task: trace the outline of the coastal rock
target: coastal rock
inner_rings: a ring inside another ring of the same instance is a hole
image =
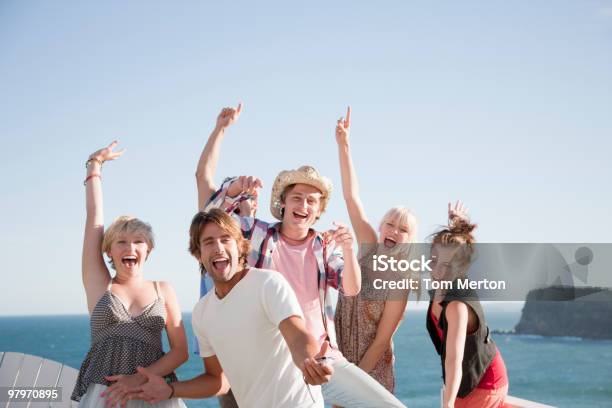
[[[612,291],[608,289],[589,287],[580,288],[555,286],[530,291],[523,308],[521,318],[515,329],[515,334],[527,334],[549,336],[566,336],[596,339],[612,339]]]

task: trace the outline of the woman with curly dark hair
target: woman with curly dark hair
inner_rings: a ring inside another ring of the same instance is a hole
[[[431,252],[432,279],[439,281],[453,282],[452,289],[438,289],[433,292],[427,314],[426,325],[432,341],[441,359],[444,384],[443,401],[443,408],[477,407],[482,408],[502,407],[508,391],[508,378],[505,365],[499,350],[491,338],[484,316],[483,310],[474,290],[457,290],[456,280],[465,278],[474,253],[475,240],[473,234],[476,225],[470,222],[467,216],[467,210],[460,201],[453,206],[449,203],[449,221],[448,226],[433,234]]]

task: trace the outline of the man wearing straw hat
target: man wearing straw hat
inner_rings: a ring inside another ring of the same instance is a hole
[[[204,209],[223,208],[239,220],[244,237],[250,241],[251,247],[247,260],[251,267],[276,270],[286,278],[297,297],[305,318],[306,328],[320,344],[328,341],[331,349],[327,356],[333,366],[334,372],[330,381],[321,386],[326,403],[349,407],[405,407],[402,403],[364,371],[346,360],[336,346],[331,301],[327,295],[329,286],[339,290],[346,296],[353,296],[359,293],[361,284],[361,272],[353,246],[353,235],[345,225],[336,222],[336,228],[325,232],[315,231],[312,227],[326,209],[332,190],[332,183],[328,178],[321,176],[313,166],[302,166],[297,169],[282,171],[276,178],[272,187],[270,209],[273,216],[281,222],[269,223],[256,218],[238,215],[234,211],[244,201],[258,195],[258,190],[264,185],[258,178],[250,176],[229,178],[211,195],[207,192],[202,192],[198,183],[199,197],[210,196]],[[208,142],[209,151],[218,156],[220,149],[221,137]],[[243,106],[236,109],[230,108],[229,113],[235,121]],[[206,158],[203,153],[200,161]]]

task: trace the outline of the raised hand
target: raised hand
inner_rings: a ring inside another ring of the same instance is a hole
[[[326,232],[329,241],[335,243],[335,245],[339,246],[345,251],[353,250],[354,237],[352,232],[350,230],[345,224],[334,221],[335,229],[330,230]]]
[[[114,160],[124,154],[126,150],[125,148],[119,151],[112,151],[118,143],[115,139],[115,141],[111,142],[107,147],[100,149],[90,155],[88,159],[97,161],[101,164],[105,162],[105,161]]]
[[[347,110],[346,118],[341,117],[338,119],[335,133],[336,135],[336,140],[339,145],[348,145],[349,141],[350,127],[350,120],[351,110],[350,105]]]
[[[451,222],[453,219],[458,218],[465,221],[469,221],[468,213],[469,209],[464,204],[464,203],[458,200],[453,206],[449,201],[448,206],[448,218]]]
[[[224,130],[235,122],[241,114],[243,105],[242,105],[241,101],[236,108],[227,107],[223,108],[217,118],[216,127],[221,130],[222,129]]]
[[[263,187],[263,183],[260,179],[253,176],[241,176],[231,184],[228,189],[227,194],[230,197],[235,197],[242,193],[257,197],[259,189]]]
[[[324,341],[320,350],[314,357],[305,360],[302,369],[304,379],[308,384],[315,385],[320,385],[329,381],[333,373],[333,367],[325,362],[332,358],[325,357],[329,347],[328,341]]]

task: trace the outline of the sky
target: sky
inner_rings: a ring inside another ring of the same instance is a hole
[[[102,168],[106,225],[121,214],[132,214],[152,224],[158,243],[144,270],[148,278],[169,281],[176,289],[182,310],[191,310],[197,299],[199,280],[197,263],[187,252],[188,226],[197,206],[194,174],[198,158],[221,108],[244,102],[243,115],[229,131],[222,147],[217,179],[242,174],[259,176],[264,182],[259,216],[269,220],[269,191],[277,172],[310,163],[335,182],[330,205],[316,227],[326,230],[334,220],[349,222],[342,198],[334,130],[336,120],[352,107],[351,145],[364,205],[370,221],[376,225],[387,209],[398,204],[411,207],[418,216],[421,241],[445,220],[447,201],[462,199],[470,206],[479,242],[610,242],[612,102],[612,0],[549,1],[381,2],[354,1],[293,3],[282,2],[30,1],[5,0],[0,3],[0,136],[2,140],[0,222],[1,280],[0,315],[87,313],[80,275],[80,257],[85,216],[84,163],[89,154],[116,139],[127,154]]]

